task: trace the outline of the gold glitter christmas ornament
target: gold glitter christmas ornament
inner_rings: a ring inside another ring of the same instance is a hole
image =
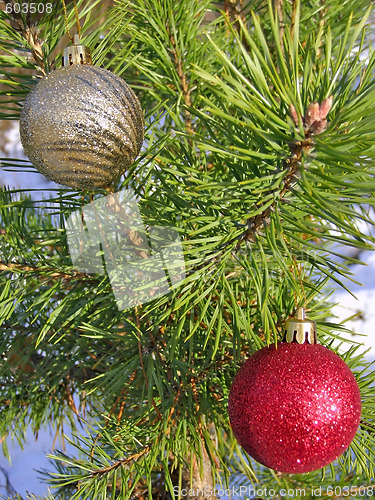
[[[119,77],[107,70],[91,65],[91,56],[88,48],[79,44],[79,39],[75,36],[74,45],[65,49],[63,56],[63,67],[52,72],[38,82],[26,99],[20,118],[20,137],[26,154],[37,170],[51,180],[76,189],[92,189],[106,187],[127,170],[137,157],[143,142],[144,132],[144,123],[143,114],[139,101],[130,87]]]

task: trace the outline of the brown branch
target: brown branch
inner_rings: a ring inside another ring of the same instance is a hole
[[[241,22],[245,24],[246,20],[244,12],[243,4],[243,0],[225,0],[224,5],[224,9],[227,16],[228,20],[232,21],[236,21],[240,20]],[[236,29],[239,29],[239,24],[235,22],[236,26]]]
[[[78,410],[77,409],[74,400],[72,390],[70,383],[70,378],[69,374],[67,374],[64,380],[65,395],[65,399],[68,405],[75,414],[80,422],[81,418],[81,417]]]
[[[332,96],[323,101],[321,104],[317,103],[311,103],[308,107],[302,120],[304,126],[305,138],[301,141],[292,141],[289,146],[291,155],[283,161],[283,168],[286,172],[284,180],[284,185],[280,191],[278,186],[270,192],[275,194],[275,201],[263,211],[255,216],[249,218],[246,223],[247,229],[240,235],[237,249],[242,241],[255,240],[256,234],[260,227],[269,219],[271,212],[275,209],[278,202],[283,199],[290,190],[296,179],[301,163],[303,156],[311,151],[314,145],[313,136],[322,132],[326,129],[327,125],[326,118],[332,106]],[[296,126],[299,125],[300,119],[298,113],[292,105],[290,107],[290,114]]]
[[[306,136],[305,140],[291,144],[290,146],[292,155],[283,162],[283,166],[287,173],[284,179],[284,187],[279,191],[277,187],[273,191],[279,201],[283,199],[287,192],[289,192],[298,172],[302,157],[304,153],[308,153],[313,147],[313,142],[311,136]],[[257,232],[269,218],[276,206],[277,202],[276,200],[263,211],[253,217],[250,217],[247,221],[247,228],[242,235],[240,239],[246,241],[250,240],[254,241]]]
[[[191,107],[192,103],[191,98],[191,89],[190,91],[188,80],[183,68],[181,57],[179,57],[176,46],[176,42],[174,37],[169,28],[168,22],[166,28],[169,35],[172,46],[172,54],[174,59],[174,63],[176,67],[177,74],[180,80],[184,103],[186,107]],[[192,119],[191,114],[188,109],[185,109],[185,126],[186,130],[189,134],[193,133]]]
[[[0,400],[0,405],[9,406],[13,405],[16,403],[12,400],[6,399],[4,400]],[[17,405],[21,406],[26,407],[30,405],[30,402],[28,401],[17,401]],[[5,434],[4,436],[0,438],[0,445],[7,436]]]
[[[226,16],[228,24],[228,35],[230,31],[230,25],[236,30],[240,38],[241,42],[248,52],[250,52],[251,48],[246,38],[242,36],[241,29],[241,23],[246,26],[246,19],[243,7],[243,0],[225,0],[224,5],[224,9]]]
[[[73,270],[68,273],[66,272],[57,271],[52,268],[40,268],[36,266],[12,262],[6,263],[0,260],[0,272],[10,272],[43,274],[44,281],[48,281],[54,279],[61,278],[65,280],[69,280],[77,278],[84,278],[93,277],[91,275]],[[49,272],[48,276],[44,275]]]
[[[297,0],[293,0],[292,7],[291,24],[291,35],[292,41],[294,38],[294,33],[296,21],[297,11]]]
[[[105,428],[109,425],[110,421],[110,417],[112,416],[119,401],[122,399],[122,401],[120,411],[121,415],[118,416],[116,420],[120,421],[122,414],[123,404],[124,406],[125,401],[124,397],[129,390],[129,387],[123,387],[123,388],[120,393],[117,397],[106,417],[105,416],[106,422],[104,428]],[[90,453],[91,461],[93,461],[94,457],[94,455],[95,447],[98,441],[102,436],[102,435],[99,431],[96,436],[92,445]],[[136,370],[132,372],[134,373],[130,376],[130,383],[133,381],[135,376]]]
[[[283,8],[283,1],[285,0],[275,0],[274,5],[275,3],[275,9],[277,13],[278,19],[279,31],[279,35],[282,53],[284,53],[284,44],[283,39],[285,27],[284,23]]]
[[[119,468],[120,467],[124,467],[128,465],[132,462],[137,460],[149,452],[152,446],[146,445],[142,451],[134,454],[130,456],[119,460],[107,467],[102,468],[92,472],[89,477],[103,476],[101,475],[107,474]]]

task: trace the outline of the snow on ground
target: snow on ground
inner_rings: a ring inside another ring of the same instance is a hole
[[[375,358],[375,252],[367,252],[362,257],[366,265],[356,265],[351,269],[354,274],[354,278],[362,285],[358,285],[348,282],[347,286],[355,296],[353,296],[343,289],[336,289],[332,297],[333,301],[338,304],[332,310],[337,317],[335,321],[340,322],[345,320],[354,316],[354,318],[344,323],[344,326],[356,334],[365,335],[362,337],[359,336],[354,338],[357,342],[365,344],[363,350],[371,349],[365,356],[369,358]]]

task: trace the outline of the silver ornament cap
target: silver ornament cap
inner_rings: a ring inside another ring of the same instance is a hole
[[[76,64],[92,64],[91,51],[89,47],[80,44],[80,40],[79,35],[75,34],[73,38],[73,45],[66,47],[63,52],[62,57],[62,67],[70,66]]]
[[[284,323],[283,330],[283,342],[303,344],[313,344],[317,343],[316,328],[316,323],[306,318],[305,309],[299,306],[294,317],[290,318]]]

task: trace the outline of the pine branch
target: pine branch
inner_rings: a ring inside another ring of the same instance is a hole
[[[39,37],[39,31],[38,27],[34,26],[31,20],[31,16],[29,11],[27,11],[26,15],[22,13],[22,9],[15,9],[15,5],[19,6],[19,3],[14,0],[9,0],[7,3],[11,5],[11,13],[10,18],[13,29],[21,34],[30,48],[31,48],[31,54],[35,62],[36,66],[40,70],[43,75],[46,75],[45,59],[42,47],[44,42]]]
[[[86,278],[95,279],[89,274],[80,272],[73,269],[68,272],[64,271],[58,271],[54,268],[43,267],[43,268],[36,266],[29,265],[13,262],[8,262],[8,263],[0,261],[0,272],[4,272],[11,273],[15,272],[20,273],[27,273],[41,275],[42,282],[44,282],[56,279],[62,279],[68,281],[74,279],[88,279]]]
[[[133,454],[129,456],[122,459],[118,460],[111,465],[94,471],[90,475],[93,479],[94,477],[108,474],[114,471],[118,468],[128,466],[132,462],[137,461],[149,452],[152,446],[145,446],[142,451]]]
[[[47,74],[45,63],[44,55],[42,50],[43,42],[38,36],[36,28],[28,26],[24,27],[22,25],[21,32],[29,46],[31,47],[31,54],[34,60],[36,65],[44,76]]]
[[[283,161],[283,168],[286,173],[282,189],[279,192],[278,188],[266,194],[267,199],[272,194],[274,194],[275,201],[262,212],[262,211],[254,217],[250,217],[247,221],[247,229],[240,237],[239,245],[242,240],[246,241],[250,240],[254,241],[256,234],[259,229],[267,220],[271,213],[291,189],[301,166],[301,161],[304,156],[308,155],[314,146],[313,136],[324,131],[328,124],[326,118],[332,106],[332,96],[323,101],[321,105],[317,103],[313,103],[309,105],[303,120],[304,126],[304,139],[301,141],[293,141],[290,145],[291,156]],[[294,107],[291,105],[290,114],[297,128],[299,126],[300,120]]]
[[[181,87],[184,101],[186,108],[190,108],[192,104],[189,84],[186,73],[184,71],[181,57],[178,53],[174,36],[167,21],[166,29],[169,36],[170,42],[172,47],[172,53],[177,73],[181,83]],[[185,124],[186,130],[189,135],[193,133],[192,121],[191,114],[188,109],[185,109]]]
[[[281,50],[284,54],[284,42],[283,42],[285,26],[284,22],[283,7],[284,0],[276,0],[274,1],[275,13],[276,11],[278,17],[279,31],[279,37],[281,45]]]

